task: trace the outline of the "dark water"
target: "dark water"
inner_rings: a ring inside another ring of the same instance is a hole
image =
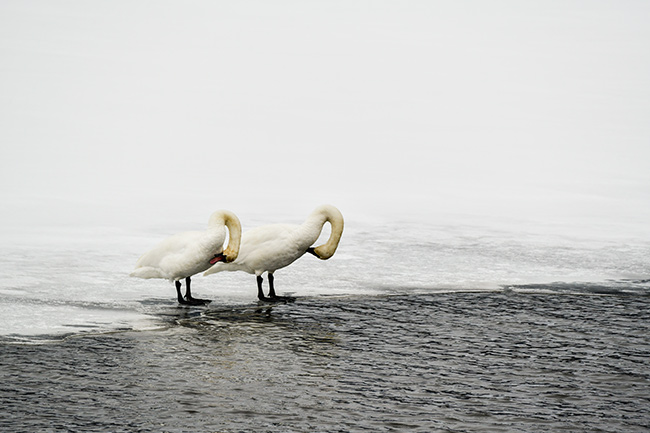
[[[160,330],[72,336],[58,342],[27,345],[3,342],[0,357],[0,430],[15,432],[53,431],[170,432],[322,432],[372,431],[467,432],[642,432],[650,427],[650,296],[546,293],[489,292],[334,298],[303,298],[292,304],[257,309],[256,305],[197,309],[169,308],[161,316],[168,325]]]

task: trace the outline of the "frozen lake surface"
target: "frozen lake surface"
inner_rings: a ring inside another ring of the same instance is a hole
[[[605,230],[557,230],[556,226],[496,225],[407,222],[391,224],[348,218],[339,251],[325,263],[309,255],[275,274],[277,292],[298,297],[295,303],[271,306],[257,304],[255,278],[245,273],[226,273],[193,279],[194,294],[214,300],[208,307],[178,307],[173,286],[167,281],[134,279],[127,277],[139,255],[163,237],[178,230],[174,224],[147,228],[68,226],[11,229],[3,234],[0,312],[5,319],[1,337],[0,374],[0,428],[15,431],[225,431],[455,431],[508,432],[523,431],[645,431],[650,421],[650,316],[649,245],[638,231],[610,237]]]
[[[347,221],[341,245],[333,258],[324,262],[308,256],[275,274],[278,292],[301,297],[375,295],[487,290],[543,291],[647,294],[650,286],[649,254],[650,243],[639,228],[621,236],[608,235],[607,227],[592,226],[588,232],[580,224],[574,228],[519,225],[482,225],[477,223],[439,224],[423,222],[398,222],[390,224],[351,219]],[[127,277],[138,257],[162,238],[185,229],[203,229],[202,223],[187,227],[171,225],[152,228],[99,227],[95,226],[10,227],[2,234],[0,294],[0,314],[8,318],[1,332],[4,337],[19,340],[81,332],[102,332],[119,329],[147,329],[160,327],[159,308],[175,307],[175,289],[165,280],[144,280]],[[212,305],[249,305],[256,302],[255,277],[244,273],[224,273],[207,277],[199,275],[192,279],[196,295],[214,300]],[[250,226],[258,225],[254,217]]]

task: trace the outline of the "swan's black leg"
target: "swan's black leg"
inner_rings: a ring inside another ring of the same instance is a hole
[[[260,275],[255,279],[257,280],[258,294],[258,299],[261,301],[266,301],[268,300],[264,295],[262,287],[263,279],[264,278]]]
[[[295,298],[293,297],[277,296],[274,287],[274,277],[273,273],[268,273],[269,287],[269,299],[273,302],[294,302]]]
[[[175,281],[175,286],[177,291],[178,301],[181,304],[188,304],[188,303],[183,297],[181,293],[181,285],[180,281]]]
[[[186,282],[186,286],[185,299],[189,301],[192,299],[193,299],[191,295],[191,279],[190,277],[186,277],[185,282]]]
[[[185,299],[187,304],[194,305],[203,305],[211,302],[211,300],[193,298],[191,294],[191,290],[190,286],[191,282],[191,278],[187,276],[186,281],[186,288]],[[178,281],[178,285],[180,288],[180,281]]]
[[[277,297],[275,292],[274,285],[274,277],[272,273],[268,273],[269,289],[269,297],[271,298],[275,298]]]

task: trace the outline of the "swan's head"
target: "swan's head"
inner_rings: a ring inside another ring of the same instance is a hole
[[[225,254],[221,253],[217,254],[215,254],[209,261],[210,264],[213,265],[219,262],[224,262],[227,260],[227,256]]]
[[[311,253],[317,257],[322,260],[326,260],[332,257],[338,245],[337,243],[335,246],[322,245],[318,247],[312,249]]]
[[[224,250],[224,258],[225,256],[224,262],[228,263],[232,262],[237,259],[239,250],[234,250],[231,248],[226,248],[226,250]]]
[[[323,252],[321,247],[308,247],[307,252],[322,260],[326,260],[331,257],[334,253],[327,252]]]

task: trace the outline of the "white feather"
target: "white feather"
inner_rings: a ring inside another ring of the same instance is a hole
[[[216,254],[224,253],[224,244],[226,237],[226,224],[230,232],[229,249],[237,250],[241,233],[240,223],[235,215],[227,211],[217,211],[212,214],[209,221],[208,229],[204,231],[190,231],[176,234],[165,239],[153,248],[141,256],[137,262],[134,270],[130,275],[134,277],[145,278],[160,278],[176,281],[204,271],[211,266],[210,261]],[[237,251],[231,251],[230,261],[237,255]]]
[[[307,252],[308,248],[312,246],[318,239],[325,223],[329,221],[332,226],[332,232],[327,243],[330,254],[321,258],[329,258],[334,252],[339,242],[343,228],[343,218],[339,210],[332,206],[325,205],[316,209],[303,224],[299,225],[280,224],[268,225],[255,228],[243,233],[238,259],[230,263],[217,263],[206,271],[204,275],[208,275],[224,271],[242,271],[259,276],[265,272],[273,273],[278,269],[288,266]]]

